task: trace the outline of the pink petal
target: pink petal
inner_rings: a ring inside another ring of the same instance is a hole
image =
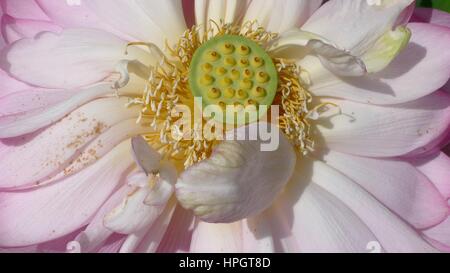
[[[67,249],[66,248],[67,242],[71,241],[80,231],[80,229],[78,229],[61,237],[48,241],[39,244],[38,243],[36,252],[41,253],[65,253]]]
[[[128,109],[124,107],[126,99],[111,98],[94,101],[76,110],[59,122],[44,131],[22,145],[15,147],[1,157],[0,165],[3,170],[0,174],[0,184],[2,188],[18,187],[30,184],[43,182],[50,177],[62,172],[66,176],[73,173],[76,168],[70,165],[73,159],[75,164],[84,166],[102,154],[105,148],[110,149],[118,138],[129,137],[129,131],[121,126],[122,130],[113,129],[117,137],[108,134],[103,138],[98,139],[85,147],[85,145],[114,125],[122,121],[135,117],[137,109]],[[80,158],[80,153],[86,151]],[[132,132],[136,130],[129,127]],[[2,143],[7,145],[7,141]]]
[[[1,0],[1,5],[4,12],[13,17],[23,19],[47,21],[49,20],[49,17],[44,13],[35,0]]]
[[[3,37],[4,37],[7,43],[12,43],[23,38],[31,38],[41,32],[48,31],[57,33],[61,32],[62,29],[58,26],[52,23],[44,21],[39,21],[27,19],[15,19],[12,17],[4,15],[1,24]]]
[[[6,44],[5,40],[3,36],[3,35],[4,34],[0,35],[0,49],[2,49]],[[4,13],[1,6],[0,7],[0,20],[3,20]]]
[[[106,154],[114,147],[123,141],[137,135],[144,134],[149,132],[149,128],[145,126],[136,125],[136,118],[132,118],[121,122],[113,126],[105,132],[100,135],[93,141],[84,146],[79,152],[79,156],[67,165],[63,171],[59,173],[49,181],[45,181],[43,184],[52,182],[65,177],[69,174],[74,174],[88,166],[96,162],[97,159],[100,158]]]
[[[397,19],[397,21],[395,25],[395,27],[399,26],[403,26],[409,23],[414,12],[416,8],[416,3],[415,1],[411,1],[413,2],[407,7],[402,12]]]
[[[317,185],[332,194],[352,210],[370,229],[376,237],[382,248],[389,252],[434,252],[435,250],[426,242],[421,238],[413,228],[404,222],[396,215],[384,206],[375,198],[351,180],[339,172],[332,168],[321,162],[314,162],[313,167],[311,171],[312,175],[311,180]]]
[[[126,236],[118,234],[114,234],[109,238],[108,239],[106,243],[98,250],[98,253],[118,253],[126,238]]]
[[[89,220],[121,182],[123,175],[133,162],[130,154],[130,143],[127,141],[113,149],[110,153],[95,164],[76,175],[69,177],[59,183],[29,191],[15,192],[0,192],[0,219],[2,223],[0,227],[0,245],[9,247],[30,245],[52,240],[74,231],[86,224]]]
[[[40,109],[44,111],[46,107],[50,107],[69,99],[76,94],[80,90],[58,90],[52,89],[32,88],[28,87],[30,88],[25,90],[15,92],[12,94],[4,96],[0,98],[0,119],[5,117],[11,115],[23,114],[29,111]]]
[[[25,90],[30,89],[30,87],[24,83],[17,80],[13,78],[4,71],[4,70],[0,69],[0,99],[4,98],[3,97],[18,91],[22,91]]]
[[[194,25],[195,25],[195,3],[200,1],[182,0],[182,4],[184,16],[186,21],[187,27],[190,28]]]
[[[74,241],[78,242],[81,248],[81,252],[91,252],[95,250],[101,246],[108,238],[113,232],[105,227],[104,228],[103,221],[105,215],[121,202],[122,198],[126,195],[128,188],[127,186],[123,186],[113,194],[102,206],[98,211],[90,222],[88,226],[79,234],[77,236]]]
[[[446,12],[437,9],[427,8],[416,8],[413,15],[412,21],[419,22],[424,22],[442,26],[449,27],[450,27],[450,15]]]
[[[450,217],[438,225],[429,229],[422,231],[424,235],[446,246],[450,249]]]
[[[447,217],[449,210],[447,202],[430,181],[411,164],[404,161],[359,157],[331,151],[322,158],[327,164],[344,174],[357,183],[370,193],[382,203],[416,228],[426,228],[437,224]]]
[[[190,248],[192,234],[194,226],[194,217],[191,211],[186,210],[180,206],[177,206],[174,212],[163,238],[158,247],[157,252],[167,253],[184,252],[189,252]],[[150,249],[153,250],[153,247]]]
[[[46,90],[40,89],[17,92],[6,97],[0,98],[0,106],[4,106],[3,114],[0,118],[0,138],[7,138],[14,137],[33,132],[39,129],[49,125],[59,120],[75,109],[88,102],[97,98],[104,96],[113,92],[108,84],[104,84],[80,90]]]
[[[416,23],[412,23],[408,25],[412,32],[411,41],[408,47],[401,53],[397,57],[388,67],[380,72],[363,77],[349,78],[339,78],[322,69],[319,71],[314,70],[318,65],[314,62],[306,63],[303,60],[305,70],[310,70],[311,80],[312,81],[311,92],[318,96],[328,96],[342,98],[370,104],[395,104],[412,101],[427,95],[437,90],[441,87],[449,80],[450,70],[450,52],[446,49],[450,43],[450,29],[429,24]]]
[[[32,246],[21,247],[15,248],[0,248],[0,253],[34,253],[38,252],[36,244]]]
[[[446,155],[450,156],[450,145],[447,145],[446,148],[445,146],[443,150]]]
[[[128,35],[121,33],[103,21],[91,10],[87,6],[82,0],[79,5],[69,5],[64,1],[42,0],[35,0],[41,8],[50,19],[54,23],[64,28],[78,28],[82,27],[100,29],[114,34],[126,40],[133,40]]]
[[[441,152],[441,153],[431,155],[427,157],[423,158],[418,158],[411,161],[418,169],[420,171],[425,174],[441,193],[445,198],[450,198],[450,158],[446,154]]]
[[[318,128],[327,147],[336,151],[370,157],[389,157],[403,155],[425,146],[447,132],[447,128],[450,123],[450,96],[444,93],[436,93],[416,101],[394,106],[379,106],[356,103],[349,101],[325,99],[336,103],[340,108],[343,114],[337,114],[333,111],[334,115],[324,119],[325,123],[320,122]]]

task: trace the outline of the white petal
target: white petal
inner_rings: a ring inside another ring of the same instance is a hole
[[[138,246],[136,246],[135,251],[142,253],[155,253],[160,245],[162,240],[165,235],[173,216],[176,206],[176,199],[169,201],[165,209],[157,220],[144,235],[141,239]]]
[[[215,23],[219,23],[222,21],[225,23],[234,23],[238,21],[243,13],[246,9],[248,0],[199,0],[195,2],[195,10],[196,24],[202,27],[201,32],[205,31],[206,28],[212,19]]]
[[[207,223],[199,220],[193,231],[190,251],[200,253],[208,252],[212,253],[221,252],[228,252],[239,253],[243,252],[258,253],[270,253],[275,252],[275,240],[271,233],[271,223],[264,215],[258,215],[258,216],[242,220],[238,222],[227,224],[221,224]]]
[[[250,141],[241,140],[225,141],[217,146],[210,158],[192,166],[183,173],[177,182],[176,187],[177,198],[184,207],[190,209],[205,222],[233,222],[256,214],[269,206],[289,179],[294,167],[296,155],[291,145],[283,135],[279,133],[279,147],[274,151],[267,152],[261,150],[262,141],[258,140]],[[245,134],[246,127],[242,127],[236,131]],[[256,125],[252,124],[249,130],[255,129]]]
[[[242,220],[242,229],[243,251],[253,253],[271,253],[276,252],[277,242],[278,238],[274,236],[272,223],[267,216],[265,212],[254,217],[249,218]]]
[[[255,20],[268,30],[274,32],[281,33],[292,28],[301,26],[317,8],[322,4],[322,0],[304,0],[300,1],[296,0],[285,0],[281,1],[277,0],[264,0],[262,1],[251,1],[244,18],[243,22]]]

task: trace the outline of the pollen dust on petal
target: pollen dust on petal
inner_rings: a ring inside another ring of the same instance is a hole
[[[109,126],[103,122],[96,120],[95,118],[89,121],[89,119],[81,116],[78,119],[80,123],[89,122],[91,123],[88,130],[83,130],[74,136],[68,143],[65,148],[71,150],[75,150],[78,155],[69,162],[68,166],[63,171],[64,176],[68,176],[84,168],[99,159],[99,157],[96,150],[103,147],[101,140],[96,141],[94,146],[89,147],[87,150],[82,150],[87,144],[90,140],[95,138],[105,131]]]

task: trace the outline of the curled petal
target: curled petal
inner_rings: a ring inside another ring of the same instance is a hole
[[[382,71],[361,77],[337,77],[321,67],[321,63],[312,56],[308,56],[310,60],[301,60],[298,64],[310,73],[312,84],[310,90],[316,96],[336,97],[371,104],[390,105],[413,101],[436,91],[448,82],[450,73],[450,53],[447,49],[450,39],[450,28],[421,23],[412,23],[407,25],[411,32],[411,41],[401,53]],[[377,62],[372,62],[377,59],[367,60],[369,71],[380,69],[385,63],[382,58]],[[377,51],[369,51],[368,55],[362,56],[363,60]],[[400,39],[397,45],[401,47]],[[396,52],[394,45],[392,53]]]
[[[137,164],[143,172],[147,175],[156,172],[159,168],[160,164],[161,156],[158,152],[150,147],[143,137],[139,136],[135,136],[131,141],[132,145],[133,155],[135,160]]]
[[[167,203],[173,192],[173,184],[175,183],[174,168],[172,165],[167,164],[161,166],[159,177],[154,183],[154,185],[149,185],[151,177],[143,176],[139,176],[145,181],[141,181],[141,184],[146,184],[145,187],[137,188],[135,187],[128,195],[119,206],[112,210],[104,219],[104,225],[109,229],[122,234],[130,234],[142,232],[145,228],[149,228],[164,210]]]
[[[233,222],[253,215],[260,212],[268,207],[282,189],[292,174],[296,159],[295,153],[287,139],[280,133],[278,150],[270,151],[261,151],[261,140],[239,140],[225,141],[217,146],[210,158],[191,167],[182,174],[176,185],[176,194],[183,207],[194,210],[194,213],[206,222]],[[247,127],[242,127],[237,130],[237,134],[244,132]],[[256,125],[250,125],[250,130],[255,129]]]
[[[411,37],[411,32],[408,28],[404,27],[398,27],[397,29],[390,31],[386,32],[375,44],[363,57],[364,62],[367,66],[368,72],[373,73],[378,72],[382,70],[387,67],[402,50],[405,49],[409,42]]]
[[[1,67],[17,78],[32,85],[50,88],[73,88],[92,84],[106,78],[113,72],[117,61],[128,58],[135,59],[138,57],[133,53],[144,54],[139,56],[145,58],[145,54],[142,50],[134,49],[125,55],[126,42],[115,36],[106,32],[92,29],[67,29],[59,34],[48,32],[41,33],[34,38],[20,40],[7,47],[3,54],[1,62]]]
[[[336,74],[342,76],[361,76],[367,73],[367,69],[363,61],[357,57],[353,56],[348,52],[344,50],[340,50],[333,46],[325,43],[319,40],[312,40],[308,42],[308,46],[319,56],[319,58],[325,67]]]
[[[299,30],[292,30],[285,33],[277,40],[272,45],[271,50],[273,54],[282,54],[293,48],[298,49],[295,58],[301,58],[307,55],[312,54],[317,55],[324,67],[339,76],[361,76],[367,73],[366,67],[363,61],[359,58],[353,55],[348,51],[339,48],[334,44],[323,37],[312,33]]]

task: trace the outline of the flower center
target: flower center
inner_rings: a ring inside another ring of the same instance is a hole
[[[189,76],[189,86],[194,97],[201,97],[204,106],[213,105],[219,106],[224,110],[225,106],[231,106],[240,109],[250,106],[257,108],[261,105],[271,106],[277,92],[278,82],[278,73],[274,64],[270,57],[261,46],[251,40],[239,35],[222,35],[209,40],[196,50],[191,62]],[[253,116],[257,119],[266,112],[257,111]],[[228,119],[223,121],[234,122],[234,116],[227,115]],[[255,120],[247,120],[247,122],[252,122]],[[263,108],[267,110],[268,106]]]
[[[152,132],[143,135],[146,141],[166,158],[181,168],[187,168],[193,164],[209,157],[214,146],[223,139],[217,138],[206,138],[202,130],[214,118],[216,135],[223,137],[227,126],[216,126],[229,122],[228,108],[253,107],[258,110],[255,120],[247,119],[242,123],[248,123],[260,119],[263,115],[273,123],[278,123],[281,130],[290,140],[300,153],[305,153],[312,148],[313,143],[310,137],[310,125],[307,120],[311,113],[309,109],[312,97],[307,90],[307,84],[301,80],[302,69],[291,60],[274,57],[266,50],[277,35],[266,31],[254,22],[249,22],[239,25],[216,23],[211,21],[206,28],[195,26],[187,30],[175,45],[166,47],[167,51],[163,52],[154,45],[143,42],[130,43],[129,46],[146,45],[160,57],[160,63],[150,68],[145,88],[141,97],[133,99],[129,104],[143,106],[137,122],[152,128]],[[210,118],[200,117],[200,123],[195,119],[196,97],[202,97],[201,109],[210,106],[218,106],[222,113],[227,108],[225,120],[222,115],[219,120],[215,116]],[[172,114],[180,106],[187,107],[193,115],[188,118]],[[273,116],[271,110],[266,116],[267,108],[278,108],[278,116]],[[232,124],[237,125],[235,120],[233,115]]]

